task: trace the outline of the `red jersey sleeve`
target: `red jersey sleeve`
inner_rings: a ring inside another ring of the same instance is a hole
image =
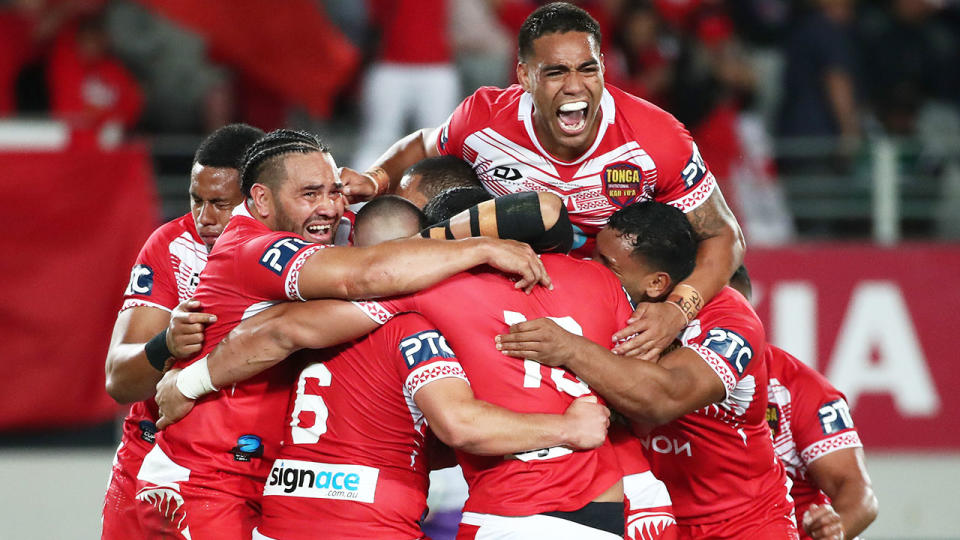
[[[711,368],[723,382],[728,396],[735,388],[740,380],[748,375],[752,375],[764,366],[762,353],[766,346],[765,333],[759,319],[744,299],[728,288],[724,288],[715,298],[702,309],[698,317],[687,328],[682,337],[682,345],[697,353]],[[766,370],[761,374],[766,378]]]
[[[467,378],[454,352],[450,347],[442,333],[422,315],[411,313],[398,316],[389,322],[383,329],[386,335],[388,351],[392,349],[397,360],[395,364],[404,383],[405,395],[412,399],[421,388],[436,380],[453,377],[467,381]]]
[[[153,232],[140,251],[131,272],[129,283],[124,293],[124,300],[121,311],[134,307],[149,306],[171,311],[179,304],[178,289],[172,266],[169,245],[170,239],[166,232],[164,226]]]
[[[417,311],[416,295],[407,295],[398,297],[376,300],[378,301],[356,301],[352,303],[374,321],[382,325],[387,323],[396,315],[407,312],[413,312]]]
[[[243,276],[249,294],[265,298],[274,299],[305,300],[300,293],[299,281],[301,269],[309,257],[318,251],[329,246],[307,242],[297,235],[286,233],[275,233],[258,237],[244,245],[237,253],[240,263],[239,267],[245,268]]]
[[[452,155],[463,159],[463,143],[467,136],[478,129],[490,119],[491,115],[493,95],[495,91],[500,93],[500,89],[492,87],[482,87],[462,102],[441,127],[441,131],[437,141],[437,150],[442,155]]]
[[[794,380],[790,382],[791,394],[793,398],[791,420],[791,431],[797,448],[805,465],[807,465],[819,458],[837,450],[862,446],[844,395],[835,388],[821,375],[805,365],[799,365]],[[794,359],[797,364],[801,363]]]

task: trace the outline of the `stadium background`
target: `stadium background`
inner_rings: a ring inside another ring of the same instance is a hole
[[[0,0],[0,176],[7,198],[3,214],[0,335],[5,351],[0,392],[0,538],[94,538],[121,411],[103,392],[103,362],[111,328],[132,261],[153,227],[188,210],[186,191],[191,155],[205,132],[229,121],[245,121],[267,130],[286,125],[314,130],[327,139],[339,164],[362,166],[382,150],[360,127],[368,125],[366,75],[385,65],[455,68],[463,97],[482,84],[511,84],[516,29],[537,2],[530,0],[290,0],[278,3],[253,0]],[[688,125],[747,233],[757,306],[773,341],[824,372],[849,397],[882,509],[867,538],[960,538],[960,513],[956,512],[960,474],[960,374],[954,327],[960,313],[960,30],[960,4],[947,0],[737,0],[580,1],[602,24],[608,81],[665,107]],[[403,82],[395,82],[383,107],[405,107]],[[421,126],[411,114],[394,137]],[[429,91],[414,98],[435,102]]]

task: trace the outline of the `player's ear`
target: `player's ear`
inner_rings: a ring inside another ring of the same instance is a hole
[[[524,62],[518,62],[516,70],[517,78],[520,85],[525,92],[532,93],[532,88],[530,79],[529,66]]]
[[[268,187],[260,183],[255,183],[250,187],[251,198],[255,209],[260,216],[265,217],[270,217],[273,213],[273,209],[272,192]]]
[[[651,298],[658,298],[669,292],[673,284],[668,273],[660,271],[658,271],[647,275],[645,279],[646,295]]]

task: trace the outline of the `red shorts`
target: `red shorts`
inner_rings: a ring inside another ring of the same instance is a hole
[[[625,476],[623,480],[625,503],[625,532],[624,539],[629,540],[675,540],[677,536],[677,529],[673,511],[672,503],[665,485],[649,471]]]
[[[189,538],[208,540],[232,540],[240,538],[250,538],[253,530],[260,522],[260,502],[262,485],[247,477],[216,472],[200,473],[178,466],[163,454],[159,447],[155,447],[146,457],[137,482],[137,499],[150,505],[151,521],[142,523],[146,537]]]
[[[119,451],[112,469],[110,481],[107,488],[102,514],[102,540],[125,540],[131,538],[146,538],[146,524],[150,524],[150,529],[168,534],[173,530],[153,511],[152,507],[136,499],[137,485],[136,475],[142,461],[142,456],[131,456]]]
[[[792,515],[792,502],[779,504],[766,516],[760,516],[758,520],[753,516],[739,516],[719,522],[697,525],[688,525],[678,524],[678,539],[683,540],[704,539],[708,538],[712,540],[734,540],[747,538],[751,540],[798,540],[798,530]]]

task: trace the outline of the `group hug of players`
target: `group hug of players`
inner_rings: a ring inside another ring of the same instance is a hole
[[[247,125],[229,125],[208,136],[197,151],[190,177],[191,213],[158,228],[139,253],[114,330],[106,365],[108,392],[119,402],[134,403],[124,425],[103,510],[103,538],[274,539],[325,538],[422,538],[429,470],[460,464],[469,488],[458,539],[852,538],[869,525],[877,511],[859,439],[843,396],[817,373],[770,344],[750,302],[740,230],[688,132],[669,113],[604,83],[597,22],[579,8],[557,2],[538,9],[525,22],[519,37],[518,85],[506,89],[482,88],[462,103],[442,127],[418,131],[395,144],[365,173],[339,168],[316,136],[286,129],[265,134]],[[496,197],[465,209],[449,194],[480,189]],[[370,200],[354,217],[344,205]]]

